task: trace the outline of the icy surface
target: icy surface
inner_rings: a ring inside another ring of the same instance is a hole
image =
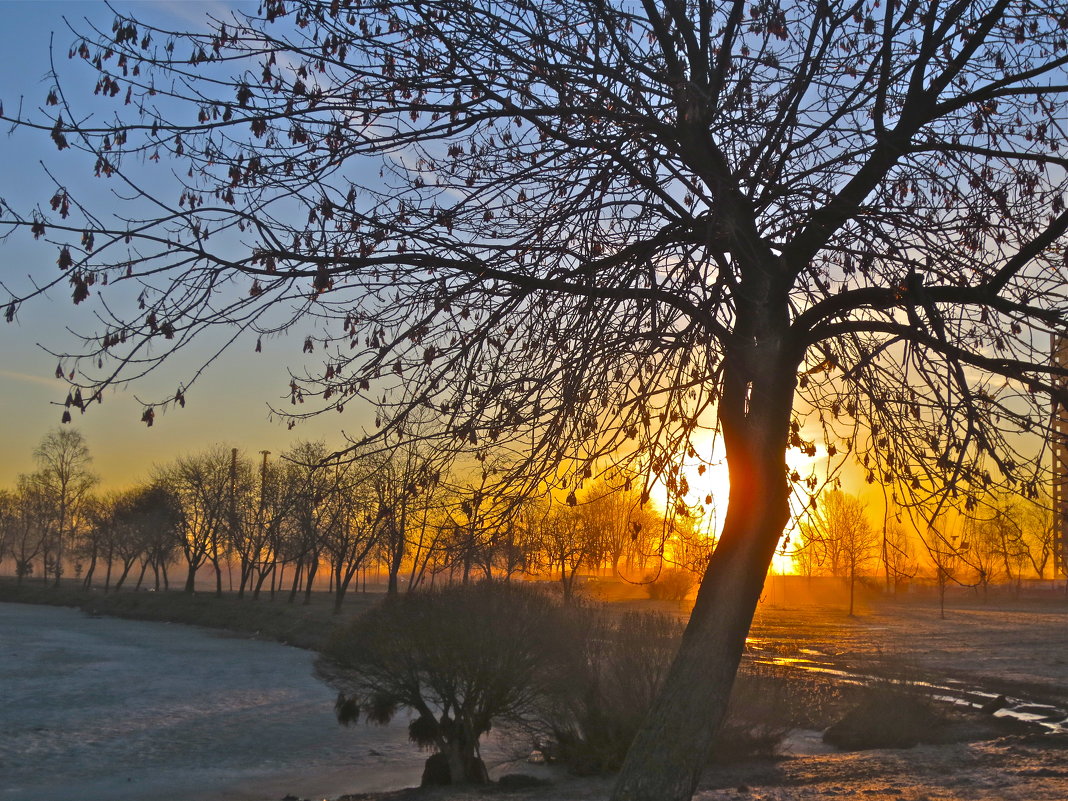
[[[319,798],[350,792],[390,789],[418,783],[423,757],[407,741],[404,720],[387,727],[339,727],[333,716],[334,692],[313,677],[313,653],[272,643],[253,641],[192,627],[85,616],[78,610],[0,603],[0,800],[83,801],[216,801],[277,801],[288,793]]]

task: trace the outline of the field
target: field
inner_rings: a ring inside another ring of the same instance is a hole
[[[878,683],[920,682],[922,692],[941,697],[943,692],[922,686],[930,684],[953,689],[958,703],[940,702],[947,714],[962,724],[963,738],[910,748],[839,752],[824,746],[817,732],[800,732],[790,737],[780,755],[709,766],[696,799],[700,801],[810,801],[839,798],[879,801],[1062,801],[1068,797],[1068,736],[1018,722],[962,706],[965,698],[976,704],[1003,694],[1027,717],[1049,717],[1045,704],[1062,711],[1068,708],[1068,603],[1059,592],[1019,599],[999,598],[986,602],[966,591],[951,597],[943,620],[936,599],[926,596],[894,602],[869,599],[860,614],[850,619],[836,598],[784,600],[771,591],[754,620],[748,658],[810,669],[828,683],[842,682],[842,675],[869,677]],[[552,786],[508,793],[515,801],[602,801],[609,797],[611,778],[568,779]],[[375,801],[473,801],[483,794],[436,790],[378,794]],[[601,587],[601,593],[630,608],[651,607],[685,614],[685,606],[641,601],[638,592]]]
[[[839,752],[824,746],[817,731],[792,732],[777,756],[711,764],[698,794],[699,801],[803,801],[854,796],[879,801],[1060,801],[1068,797],[1068,733],[1048,733],[1068,715],[1068,606],[1062,591],[984,599],[969,592],[955,593],[948,602],[943,620],[936,599],[922,595],[889,602],[871,594],[856,617],[848,617],[837,598],[803,592],[798,583],[771,587],[755,618],[746,659],[749,664],[765,665],[789,675],[801,675],[827,688],[913,685],[956,721],[955,736],[913,748]],[[0,600],[66,603],[97,613],[210,625],[314,648],[338,619],[330,613],[328,598],[315,597],[310,606],[174,593],[126,593],[106,597],[32,586],[18,591],[6,582],[0,584]],[[558,771],[551,786],[511,790],[506,795],[519,801],[592,801],[608,798],[612,778],[571,778]],[[591,582],[587,592],[621,608],[652,608],[685,616],[687,605],[645,600],[640,587]],[[462,792],[446,789],[377,794],[379,800],[473,801],[491,790]],[[351,616],[380,596],[353,594],[341,619]],[[990,700],[1005,708],[993,715],[981,713],[975,707]],[[1045,726],[1021,724],[1007,713],[1015,710],[1017,718],[1046,719]],[[524,772],[523,763],[509,769]]]

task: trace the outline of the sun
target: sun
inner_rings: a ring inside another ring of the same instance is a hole
[[[653,489],[653,500],[665,510],[677,500],[682,500],[691,514],[698,514],[700,527],[711,537],[718,537],[722,527],[730,496],[730,478],[726,458],[719,440],[711,435],[703,441],[694,441],[693,456],[686,458],[680,467],[678,486],[686,491],[678,498],[671,497],[663,481],[658,481]],[[806,478],[825,464],[828,455],[822,446],[818,446],[815,455],[808,455],[797,449],[787,451],[785,461],[787,471]],[[792,556],[780,548],[775,552],[770,571],[781,575],[795,572]]]

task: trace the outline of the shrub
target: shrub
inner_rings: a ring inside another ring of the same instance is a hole
[[[548,722],[559,749],[559,755],[575,773],[585,774],[607,772],[618,768],[662,683],[679,644],[682,626],[678,620],[664,615],[644,613],[629,613],[614,621],[604,614],[585,609],[585,634],[565,675],[567,684],[554,694],[555,705],[551,707]]]
[[[614,623],[604,615],[596,619],[583,650],[583,663],[569,672],[570,692],[555,695],[563,706],[551,720],[551,728],[558,745],[558,754],[576,774],[602,773],[618,769],[659,690],[676,652],[683,627],[677,619],[666,615],[630,612]],[[842,705],[836,685],[786,668],[748,663],[742,666],[735,681],[727,714],[716,738],[712,756],[717,763],[772,753],[791,728],[827,725],[821,722]]]
[[[741,758],[772,755],[790,729],[813,726],[823,728],[828,706],[837,704],[837,691],[831,683],[810,678],[795,669],[754,663],[743,663],[737,675],[725,719],[716,737],[711,758],[716,762],[734,762]]]
[[[935,712],[930,700],[918,693],[883,687],[873,687],[864,698],[841,719],[826,730],[823,737],[824,741],[843,750],[864,750],[878,748],[910,748],[921,742],[929,741],[945,723]]]
[[[574,616],[547,594],[516,584],[484,583],[469,586],[457,585],[389,598],[338,632],[329,640],[324,656],[346,670],[345,688],[336,705],[339,721],[351,724],[361,715],[370,723],[386,723],[402,707],[417,713],[408,729],[412,741],[435,752],[428,760],[423,783],[485,782],[488,778],[479,754],[479,738],[498,722],[529,722],[544,702],[549,687],[563,684],[557,673],[568,665],[567,643],[573,642]]]
[[[647,575],[644,579],[649,597],[653,600],[662,600],[681,601],[685,600],[695,585],[695,578],[691,572],[683,569],[664,569],[658,574]]]

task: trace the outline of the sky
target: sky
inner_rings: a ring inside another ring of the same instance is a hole
[[[331,413],[288,430],[285,420],[271,419],[268,403],[286,403],[289,379],[285,365],[301,363],[301,337],[265,341],[263,353],[255,354],[253,340],[239,340],[231,351],[212,364],[188,397],[186,408],[159,412],[151,429],[140,422],[142,407],[137,398],[156,399],[169,393],[204,358],[212,342],[204,341],[202,350],[187,354],[184,361],[131,386],[114,390],[82,416],[75,409],[73,425],[85,436],[104,487],[121,487],[149,477],[154,466],[217,444],[242,448],[250,455],[266,449],[277,455],[302,439],[324,439],[328,445],[343,446],[343,431],[357,437],[372,415],[350,404],[343,415]],[[19,474],[34,469],[32,451],[46,433],[60,424],[67,385],[55,376],[57,360],[51,353],[70,349],[76,341],[71,331],[95,331],[90,302],[74,307],[65,288],[21,307],[16,323],[0,325],[0,488],[13,486]],[[7,66],[0,81],[0,99],[9,113],[21,103],[29,112],[39,107],[49,90],[49,40],[54,36],[57,67],[65,85],[90,98],[92,74],[66,58],[72,36],[64,21],[89,17],[108,31],[112,14],[102,2],[0,2],[0,48]],[[0,139],[0,198],[25,213],[37,203],[45,204],[55,189],[52,175],[75,193],[108,205],[110,185],[91,176],[92,163],[70,150],[58,152],[46,133],[4,130]],[[23,230],[0,244],[0,280],[17,283],[33,276],[54,277],[56,248],[34,240]],[[202,25],[207,14],[225,17],[229,5],[212,0],[165,2],[119,2],[116,7],[174,28]],[[718,464],[694,484],[696,500],[711,491],[723,509],[727,487],[725,465]],[[806,475],[813,465],[795,452],[791,465]],[[255,10],[255,3],[230,3]]]
[[[94,457],[94,467],[104,486],[122,487],[148,477],[154,467],[220,442],[252,453],[267,449],[276,455],[302,439],[325,439],[329,445],[343,445],[342,429],[359,435],[367,416],[354,408],[288,429],[284,420],[270,420],[268,403],[288,396],[287,359],[299,360],[299,340],[264,342],[264,353],[254,354],[252,342],[239,341],[235,350],[215,362],[190,394],[186,408],[159,413],[151,429],[140,422],[142,408],[135,397],[154,397],[175,387],[178,370],[112,393],[82,417],[74,410],[74,425],[84,436]],[[66,291],[23,305],[14,324],[0,323],[0,488],[12,487],[20,474],[34,469],[32,452],[44,434],[59,425],[68,386],[55,377],[57,359],[48,352],[69,349],[75,341],[68,329],[94,331],[87,303],[75,308]],[[10,114],[21,102],[28,111],[40,107],[48,91],[49,43],[53,30],[58,70],[76,84],[90,74],[67,60],[67,49],[73,37],[63,21],[89,17],[109,31],[113,15],[103,2],[0,1],[0,54],[0,101]],[[28,211],[35,203],[46,204],[55,187],[46,167],[67,186],[96,194],[106,204],[105,188],[90,177],[92,165],[69,150],[59,153],[46,134],[0,130],[0,197],[17,209]],[[0,243],[0,280],[18,282],[33,276],[55,276],[55,249],[20,233]],[[225,13],[228,5],[255,8],[255,3],[222,3],[206,0],[176,0],[172,2],[118,2],[115,7],[181,27],[198,24],[209,13]]]

